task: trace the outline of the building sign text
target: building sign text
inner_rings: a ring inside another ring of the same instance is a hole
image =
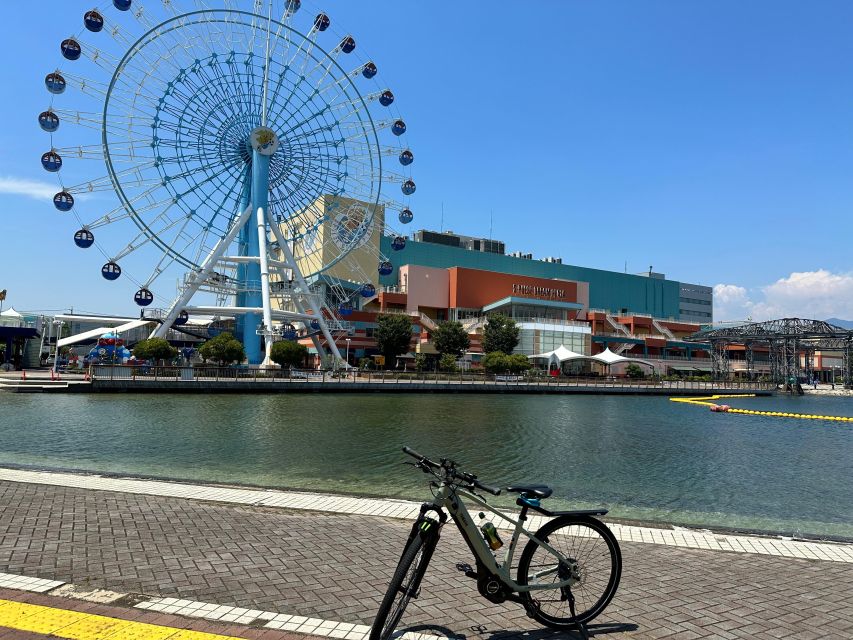
[[[561,289],[523,284],[512,284],[512,290],[513,294],[519,294],[529,296],[534,296],[540,298],[547,298],[551,299],[566,298],[566,293],[565,289]]]

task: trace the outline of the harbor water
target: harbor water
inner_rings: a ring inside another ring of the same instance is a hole
[[[853,538],[853,423],[711,413],[704,407],[672,402],[662,397],[381,394],[182,395],[178,394],[5,394],[0,395],[0,465],[17,465],[381,496],[421,499],[428,497],[427,477],[406,466],[400,448],[404,443],[431,457],[449,456],[488,483],[539,482],[553,486],[552,508],[607,506],[614,518],[803,535]],[[731,406],[761,410],[853,416],[853,401],[842,397],[776,397],[729,399]],[[512,504],[504,496],[497,503]]]

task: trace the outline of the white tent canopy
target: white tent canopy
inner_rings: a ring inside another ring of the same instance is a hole
[[[528,356],[529,359],[545,359],[559,363],[572,360],[589,358],[589,357],[570,350],[563,345],[560,345],[557,349],[549,352]]]
[[[8,308],[10,309],[0,312],[0,325],[8,327],[18,327],[23,326],[24,322],[23,316],[13,308]]]
[[[654,369],[654,365],[650,362],[640,359],[626,357],[615,353],[606,348],[604,352],[591,356],[587,356],[570,350],[563,345],[549,352],[528,356],[529,359],[547,359],[551,363],[560,364],[567,361],[582,360],[587,360],[594,361],[609,366],[622,363],[633,363],[644,364]]]
[[[640,359],[626,357],[612,352],[608,347],[601,353],[590,358],[609,366],[615,364],[623,363],[627,362],[632,363],[644,364],[650,367],[654,368],[653,364],[647,361]]]

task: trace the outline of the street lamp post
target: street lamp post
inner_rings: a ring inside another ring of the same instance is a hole
[[[350,366],[349,361],[349,349],[351,340],[348,336],[345,340],[346,342],[346,355],[347,367],[349,367],[352,372],[353,381],[355,381],[356,375],[355,370]]]
[[[62,333],[62,328],[65,322],[61,320],[53,320],[53,325],[57,327],[55,339],[54,344],[55,344],[54,357],[53,370],[55,374],[58,370],[58,366],[60,354],[60,348],[58,343]]]

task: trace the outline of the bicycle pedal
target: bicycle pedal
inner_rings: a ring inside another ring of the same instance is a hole
[[[478,575],[471,565],[466,563],[456,563],[456,569],[464,573],[468,577],[476,579]]]

